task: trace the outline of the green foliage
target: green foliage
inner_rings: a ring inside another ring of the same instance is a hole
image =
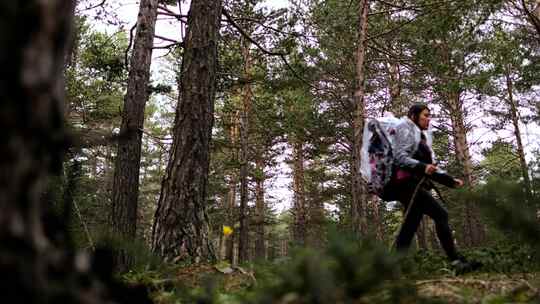
[[[483,170],[483,178],[504,178],[508,180],[513,180],[517,181],[521,176],[521,169],[517,153],[515,147],[510,143],[498,140],[494,142],[491,147],[483,150],[484,159],[479,163]]]

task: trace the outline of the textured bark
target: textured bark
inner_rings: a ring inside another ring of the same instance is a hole
[[[112,231],[118,236],[127,241],[133,241],[136,237],[136,231],[139,189],[139,177],[141,154],[142,128],[143,130],[145,106],[149,96],[148,90],[153,43],[157,13],[158,0],[142,0],[140,4],[132,57],[130,63],[127,92],[124,101],[122,120],[120,131],[121,138],[118,142],[118,146],[114,174],[112,193],[112,210],[111,217]],[[117,258],[119,270],[127,269],[131,262],[127,255],[121,251]]]
[[[264,183],[265,179],[264,172],[264,160],[262,155],[262,151],[259,151],[256,162],[256,166],[257,172],[261,173],[261,175],[256,177],[255,202],[256,200],[255,229],[256,236],[255,241],[255,259],[262,260],[266,258],[265,233],[265,218],[266,206],[264,198]]]
[[[365,186],[361,176],[360,165],[361,167],[361,157],[362,137],[365,118],[364,116],[365,108],[364,102],[365,92],[365,84],[364,65],[366,49],[367,23],[369,4],[369,0],[361,0],[359,8],[359,20],[358,37],[356,55],[356,88],[354,94],[354,99],[355,109],[353,127],[353,135],[354,139],[352,153],[352,195],[351,220],[353,232],[358,236],[367,234],[367,199],[365,191]]]
[[[423,250],[428,250],[427,237],[428,232],[426,224],[427,222],[427,218],[423,217],[419,227],[418,228],[416,235],[417,240],[418,244],[418,248],[422,249]]]
[[[519,126],[519,116],[516,102],[515,102],[513,94],[513,82],[511,78],[510,73],[509,66],[505,70],[505,75],[507,87],[508,100],[507,101],[510,108],[510,113],[512,122],[514,129],[514,135],[516,140],[517,146],[517,150],[520,162],[521,170],[522,175],[524,183],[524,190],[527,198],[530,203],[532,196],[532,190],[530,178],[529,176],[527,163],[525,158],[525,154],[521,136],[521,132]]]
[[[221,0],[216,0],[192,1],[188,18],[188,25],[184,45],[180,91],[173,132],[174,137],[169,161],[163,182],[152,234],[152,249],[159,255],[167,259],[191,259],[194,263],[209,258],[214,258],[212,247],[208,239],[208,218],[206,212],[206,200],[210,157],[209,152],[212,128],[214,120],[214,104],[216,85],[217,51],[221,13]]]
[[[248,260],[249,233],[248,202],[248,169],[249,161],[248,157],[249,139],[249,126],[251,106],[253,96],[250,81],[246,81],[242,89],[242,110],[240,124],[240,139],[241,143],[240,152],[240,206],[239,215],[240,227],[238,260],[240,264]],[[242,45],[242,54],[244,66],[244,79],[250,79],[251,75],[251,69],[250,42],[243,38]]]
[[[369,217],[371,229],[369,233],[373,234],[376,240],[383,241],[384,239],[384,232],[383,221],[382,216],[380,210],[380,198],[374,195],[369,195],[368,203]]]
[[[295,245],[300,246],[306,245],[307,229],[307,213],[304,183],[304,157],[303,144],[297,140],[293,145],[293,211],[294,219],[293,238]]]

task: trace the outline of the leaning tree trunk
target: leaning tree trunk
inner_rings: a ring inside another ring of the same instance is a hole
[[[253,95],[250,81],[251,73],[250,43],[247,39],[243,39],[242,44],[242,53],[244,68],[244,77],[247,81],[242,88],[242,101],[243,99],[240,126],[240,139],[241,143],[240,152],[240,206],[239,213],[240,229],[238,251],[238,262],[241,263],[248,261],[249,231],[248,204],[248,169],[249,161],[248,157],[249,139],[249,124],[252,100]]]
[[[138,203],[142,132],[144,120],[145,105],[149,97],[148,89],[153,43],[157,13],[158,0],[142,0],[140,4],[133,50],[130,65],[127,92],[124,101],[123,114],[114,173],[112,193],[112,210],[111,215],[112,231],[124,241],[133,241],[136,237],[136,230]],[[117,258],[118,270],[125,270],[130,266],[131,262],[127,254],[123,251],[119,251]]]
[[[50,176],[59,174],[62,168],[63,154],[68,144],[64,122],[64,83],[62,78],[67,44],[71,34],[74,1],[60,0],[39,1],[35,0],[20,1],[0,1],[0,66],[0,126],[2,133],[0,144],[0,229],[0,272],[8,277],[2,282],[1,303],[55,303],[61,301],[68,303],[110,303],[92,288],[94,281],[81,287],[82,277],[78,275],[73,256],[74,249],[66,241],[70,237],[65,223],[56,217],[47,215],[45,211],[48,206],[41,205],[41,198]]]
[[[509,67],[505,68],[505,75],[507,87],[508,100],[508,104],[510,108],[510,112],[511,118],[514,128],[514,135],[516,140],[517,146],[517,150],[520,162],[521,170],[524,183],[524,188],[525,194],[529,204],[531,203],[532,195],[532,190],[530,178],[529,176],[527,162],[526,162],[524,149],[521,137],[521,132],[519,126],[519,116],[516,102],[514,101],[513,92],[513,82],[511,78]]]
[[[359,8],[359,20],[358,37],[356,55],[356,88],[354,94],[355,114],[354,112],[353,133],[352,166],[352,195],[351,220],[353,232],[358,236],[367,234],[367,197],[365,191],[365,186],[361,176],[360,166],[361,162],[362,137],[365,117],[364,118],[365,107],[364,103],[365,91],[365,74],[364,70],[366,49],[367,23],[369,4],[369,0],[361,0]]]
[[[217,51],[221,13],[221,0],[201,0],[191,2],[187,30],[184,43],[184,49],[181,73],[181,85],[173,133],[174,137],[169,161],[156,211],[152,237],[152,247],[154,252],[167,259],[181,259],[190,258],[195,262],[214,257],[212,248],[208,238],[209,225],[206,210],[206,200],[210,157],[209,152],[214,115],[214,104],[216,85]]]

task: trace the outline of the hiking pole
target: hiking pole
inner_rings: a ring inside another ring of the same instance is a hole
[[[404,214],[404,218],[399,230],[398,235],[402,233],[401,232],[406,221],[410,210],[412,209],[412,206],[414,203],[415,198],[420,187],[424,182],[426,180],[427,176],[424,175],[415,188],[415,189],[407,207]],[[397,238],[395,238],[393,243],[392,248],[396,249],[396,244]]]

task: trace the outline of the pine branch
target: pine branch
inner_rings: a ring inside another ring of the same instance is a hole
[[[238,25],[225,9],[223,8],[222,13],[226,18],[229,23],[235,28],[236,28],[241,35],[256,46],[260,50],[265,54],[272,56],[278,56],[282,61],[293,74],[297,78],[311,88],[316,89],[312,84],[299,75],[289,63],[286,58],[287,53],[277,52],[273,52],[266,49],[253,39],[249,34],[245,32],[243,28]]]

